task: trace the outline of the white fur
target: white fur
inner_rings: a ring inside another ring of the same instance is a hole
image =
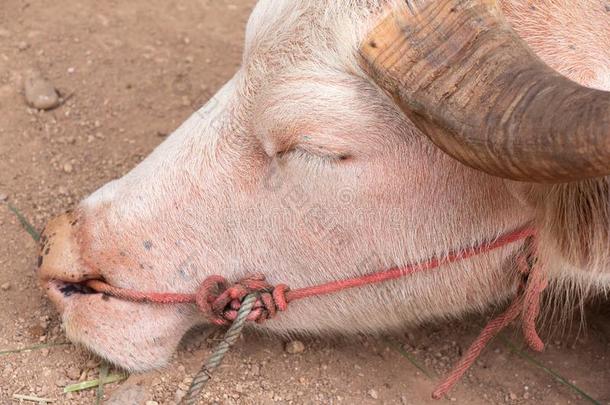
[[[265,272],[270,282],[303,287],[445,255],[452,250],[476,245],[535,220],[538,213],[514,184],[468,169],[437,150],[360,69],[356,51],[363,37],[390,3],[385,1],[264,0],[258,4],[248,25],[243,66],[223,89],[128,175],[106,186],[84,201],[79,210],[89,247],[81,253],[113,285],[149,290],[193,292],[205,277],[218,273],[233,281],[250,272]],[[493,253],[400,280],[294,303],[287,312],[259,327],[282,333],[375,332],[482,311],[513,296],[519,279],[512,262],[519,242]],[[126,355],[121,345],[111,344],[140,336],[145,322],[164,322],[175,327],[177,336],[203,319],[186,310],[179,318],[160,311],[155,319],[132,319],[126,314],[121,321],[125,326],[120,335],[100,329],[97,335],[81,335],[73,313],[63,315],[72,326],[68,333],[115,362],[136,370],[158,365]],[[550,273],[558,280],[577,279],[578,269],[566,264],[556,250],[546,249],[542,261],[552,261],[559,267]],[[549,64],[565,49],[548,38],[532,38]],[[596,287],[608,288],[608,275],[588,272]],[[102,253],[119,248],[130,261],[109,259]],[[143,241],[152,241],[153,249],[143,249]],[[515,11],[512,22],[518,25],[520,13]],[[608,84],[596,78],[589,85]],[[572,62],[566,74],[580,65]],[[144,270],[130,268],[139,264]]]

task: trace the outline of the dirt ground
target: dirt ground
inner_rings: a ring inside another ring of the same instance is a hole
[[[0,5],[0,198],[19,208],[39,229],[54,214],[61,212],[109,180],[121,176],[144,157],[227,80],[239,66],[244,28],[254,0],[235,2],[223,0],[183,0],[79,1],[1,0]],[[360,337],[347,340],[304,340],[305,350],[295,355],[287,352],[281,339],[247,335],[229,356],[201,403],[236,404],[278,403],[283,404],[428,404],[434,383],[460,356],[485,322],[484,316],[475,316],[466,322],[424,327],[416,332],[394,337]],[[36,245],[4,203],[0,207],[0,405],[18,403],[13,394],[53,398],[57,404],[94,404],[95,389],[64,395],[64,386],[97,377],[100,361],[78,346],[54,344],[66,342],[57,315],[37,285],[35,274]],[[590,395],[589,399],[560,382],[543,369],[510,349],[505,342],[496,338],[448,399],[439,401],[469,404],[508,403],[512,404],[533,403],[558,404],[595,403],[610,404],[610,314],[608,302],[600,301],[587,310],[587,326],[579,329],[580,322],[562,335],[547,338],[547,350],[539,355],[522,350]],[[106,386],[105,398],[114,404],[172,404],[178,399],[210,350],[213,340],[198,332],[189,334],[169,368]],[[66,102],[48,113],[27,108],[23,94],[23,78],[29,68],[39,68],[60,91]],[[513,329],[505,334],[521,350],[523,344]],[[38,344],[46,345],[33,351],[1,353]]]

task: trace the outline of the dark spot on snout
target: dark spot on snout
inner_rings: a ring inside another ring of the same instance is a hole
[[[369,42],[369,46],[374,49],[376,49],[378,45],[377,44],[377,43],[373,40]]]
[[[40,255],[38,257],[37,263],[37,267],[40,268],[43,262],[43,257],[44,256]]]
[[[152,241],[148,240],[147,240],[143,242],[143,244],[144,248],[148,251],[152,249],[153,245]]]
[[[107,301],[111,298],[106,294],[102,294],[102,300]]]

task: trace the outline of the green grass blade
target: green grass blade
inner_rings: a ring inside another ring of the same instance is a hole
[[[91,380],[78,383],[66,386],[63,391],[64,393],[75,392],[83,390],[97,387],[100,383],[100,378]],[[109,384],[121,381],[127,378],[127,375],[123,374],[115,374],[113,375],[109,375],[103,382],[103,384]]]
[[[99,384],[97,388],[96,397],[96,405],[101,405],[104,393],[104,388],[105,380],[107,379],[108,375],[109,367],[107,363],[106,362],[102,362],[99,372],[99,380],[100,380]]]
[[[40,234],[21,212],[15,207],[11,203],[7,203],[8,208],[13,212],[18,219],[23,228],[28,232],[35,242],[39,242],[40,238]]]
[[[63,342],[61,343],[56,343],[40,344],[18,349],[12,349],[4,350],[0,351],[0,356],[1,356],[18,353],[32,351],[37,350],[54,347],[61,346],[69,345],[72,343],[67,342]]]
[[[417,361],[412,355],[405,350],[403,348],[400,344],[388,339],[387,342],[391,347],[401,355],[407,359],[411,364],[419,370],[427,377],[430,379],[433,379],[432,375],[421,365]]]
[[[580,395],[586,400],[591,403],[597,405],[601,405],[601,403],[596,400],[589,395],[581,389],[553,370],[547,367],[531,356],[524,352],[518,349],[511,341],[504,337],[505,336],[500,335],[499,337],[502,341],[511,351],[542,370],[551,376],[559,382],[567,386]]]

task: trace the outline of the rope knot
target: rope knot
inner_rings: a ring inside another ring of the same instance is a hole
[[[250,294],[256,294],[257,298],[247,320],[261,323],[274,317],[278,311],[286,311],[288,304],[286,294],[289,290],[288,286],[281,284],[274,286],[268,283],[263,274],[252,274],[230,285],[225,278],[217,275],[211,276],[205,279],[198,290],[195,297],[198,308],[211,322],[217,325],[229,325],[235,320],[244,298]]]

